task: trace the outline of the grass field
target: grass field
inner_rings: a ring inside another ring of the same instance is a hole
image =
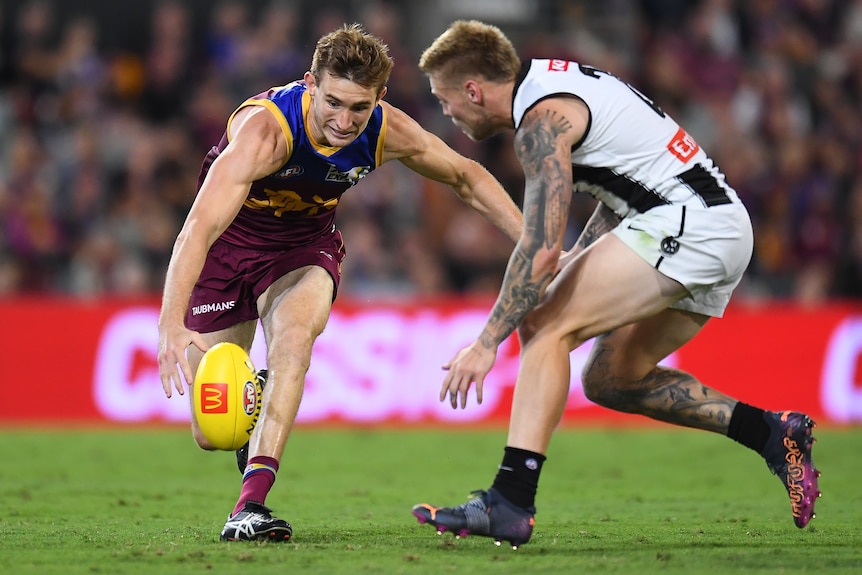
[[[239,477],[232,454],[199,452],[185,430],[21,431],[0,429],[0,574],[17,575],[250,573],[391,574],[577,573],[758,573],[862,574],[862,430],[817,430],[816,463],[823,473],[817,519],[805,531],[794,528],[783,488],[755,454],[717,435],[661,427],[647,430],[561,430],[552,443],[537,502],[537,524],[532,541],[515,551],[477,536],[459,540],[417,523],[409,510],[418,501],[450,505],[463,501],[471,489],[488,488],[499,461],[505,436],[502,430],[475,431],[390,429],[296,429],[268,504],[294,527],[294,541],[283,545],[220,543],[217,535],[238,494]]]

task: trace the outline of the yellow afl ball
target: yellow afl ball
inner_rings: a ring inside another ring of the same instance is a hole
[[[262,389],[257,379],[253,363],[243,348],[233,343],[223,342],[212,346],[204,355],[196,373],[193,387],[195,415],[200,431],[215,448],[228,451],[239,449],[248,441],[259,417],[262,403]]]

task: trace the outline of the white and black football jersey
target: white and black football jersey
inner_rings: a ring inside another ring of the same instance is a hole
[[[683,204],[694,208],[740,202],[737,194],[726,182],[724,176],[692,137],[647,97],[632,86],[611,74],[576,62],[552,59],[535,59],[526,62],[516,83],[513,104],[514,125],[517,131],[528,110],[543,99],[561,95],[572,95],[582,100],[590,110],[590,120],[584,137],[572,149],[573,191],[586,192],[603,202],[620,217],[629,217],[660,205]]]

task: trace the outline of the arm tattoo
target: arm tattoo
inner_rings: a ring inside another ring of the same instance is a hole
[[[557,152],[559,138],[573,128],[567,119],[554,112],[542,112],[536,111],[527,115],[515,138],[516,153],[523,167],[526,181],[525,208],[534,201],[531,222],[535,227],[531,230],[530,239],[540,240],[548,248],[552,247],[561,234],[572,191],[571,175],[565,177]]]
[[[559,139],[573,128],[567,119],[553,111],[535,110],[527,114],[515,137],[516,153],[524,170],[526,184],[524,204],[524,232],[510,259],[499,295],[480,340],[487,348],[498,345],[509,336],[536,305],[554,274],[554,269],[543,271],[534,269],[536,259],[542,250],[559,250],[571,199],[572,189],[571,172],[561,164]]]
[[[574,247],[579,250],[585,249],[603,235],[618,225],[621,220],[614,212],[600,201],[595,210],[587,222]]]

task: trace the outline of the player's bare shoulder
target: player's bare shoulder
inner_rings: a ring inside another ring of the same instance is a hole
[[[391,160],[414,156],[427,147],[429,134],[418,122],[405,112],[382,100],[380,104],[383,108],[386,119],[386,130],[384,136],[384,163]]]
[[[560,96],[545,99],[537,103],[525,113],[520,125],[515,133],[515,149],[522,162],[531,159],[538,161],[542,158],[552,155],[557,151],[563,151],[567,153],[582,140],[589,124],[590,112],[583,101],[573,96]]]
[[[516,132],[516,145],[530,147],[539,146],[544,147],[549,146],[554,147],[563,146],[569,149],[581,141],[589,125],[590,115],[589,109],[583,101],[575,96],[562,95],[554,97],[547,98],[537,103],[526,112]]]
[[[272,112],[262,105],[245,105],[237,110],[230,119],[228,126],[228,135],[230,139],[234,139],[242,132],[248,134],[255,133],[260,134],[278,127],[278,123]]]
[[[274,170],[281,166],[288,158],[291,150],[281,122],[277,119],[272,111],[262,106],[253,105],[240,108],[231,119],[228,128],[229,139],[234,150],[265,171],[270,168]]]

